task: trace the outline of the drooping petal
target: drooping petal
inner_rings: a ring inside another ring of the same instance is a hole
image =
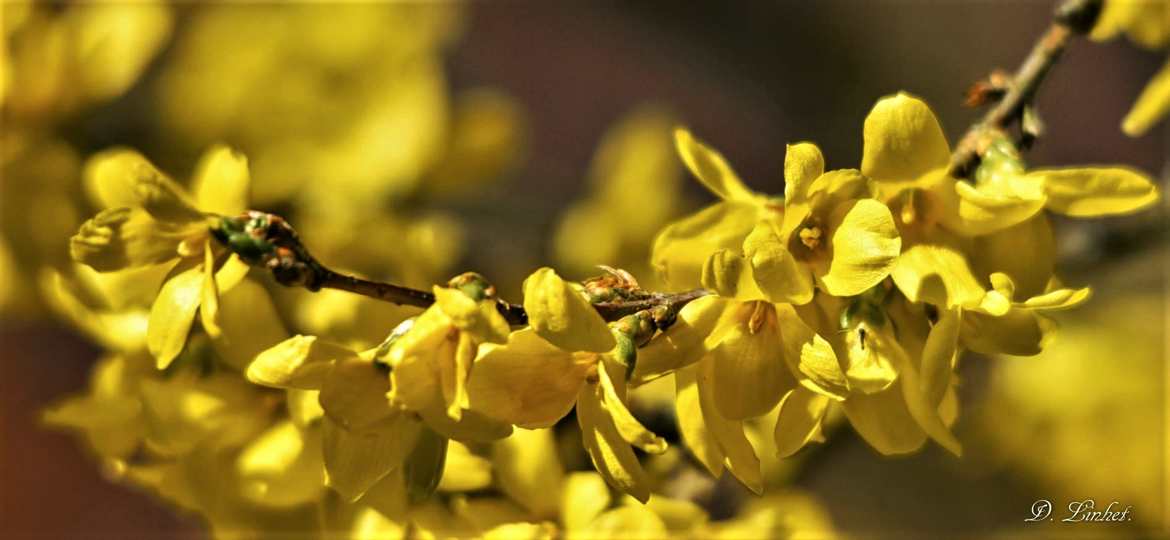
[[[775,406],[786,391],[795,386],[796,382],[785,361],[779,325],[775,308],[770,304],[762,302],[751,302],[738,307],[737,322],[723,337],[711,353],[715,389],[715,401],[722,416],[731,420],[739,420],[765,414]]]
[[[806,198],[808,186],[815,180],[823,174],[825,165],[823,156],[819,148],[814,143],[802,142],[795,144],[787,145],[784,164],[785,189],[784,194],[786,203],[799,202]]]
[[[751,443],[745,435],[742,421],[729,420],[721,415],[716,404],[715,396],[716,388],[714,377],[715,362],[711,360],[702,360],[698,366],[696,385],[699,390],[699,399],[703,422],[725,457],[724,464],[738,480],[758,495],[764,489],[760,461]]]
[[[406,415],[394,415],[362,430],[347,430],[327,417],[323,419],[323,455],[327,478],[326,483],[348,501],[356,500],[393,470],[401,466],[417,439],[421,426]]]
[[[1053,274],[1055,263],[1055,241],[1048,217],[1042,212],[1032,218],[1012,227],[987,235],[976,237],[970,259],[978,275],[988,276],[996,272],[1006,273],[1015,285],[1017,294],[1025,298],[1042,293]]]
[[[354,431],[360,431],[389,417],[401,414],[387,399],[387,393],[390,389],[390,384],[384,369],[373,362],[350,353],[349,355],[336,359],[331,370],[325,377],[320,392],[319,399],[326,416],[343,429]]]
[[[1055,212],[1076,217],[1090,217],[1125,214],[1139,211],[1155,203],[1159,197],[1158,187],[1149,177],[1133,169],[1121,167],[1095,168],[1053,169],[1032,171],[1029,176],[1041,177],[1048,200],[1047,208]]]
[[[788,392],[781,401],[780,408],[774,430],[774,438],[777,448],[778,457],[785,458],[794,454],[815,438],[820,431],[821,423],[830,402],[829,398],[799,386]]]
[[[315,336],[296,335],[258,354],[248,366],[245,375],[249,381],[257,384],[279,388],[292,388],[306,390],[320,389],[324,384],[325,378],[332,369],[333,361],[355,355],[352,351],[338,345],[322,341]]]
[[[713,332],[717,323],[732,302],[715,295],[708,295],[692,301],[681,310],[675,321],[666,331],[655,337],[645,346],[638,350],[636,366],[631,377],[632,384],[641,384],[699,361],[707,352],[704,342]]]
[[[557,275],[553,269],[545,267],[533,273],[524,282],[524,306],[528,316],[529,324],[538,335],[566,351],[608,352],[617,344],[604,320],[582,295]]]
[[[219,293],[216,283],[214,268],[214,257],[210,242],[204,244],[203,282],[201,293],[200,315],[201,323],[204,329],[212,339],[219,337],[221,332],[216,320],[219,309]]]
[[[630,444],[648,453],[655,454],[665,453],[667,446],[666,441],[649,430],[638,421],[628,409],[624,402],[624,388],[618,389],[616,385],[625,386],[623,382],[615,382],[613,377],[617,376],[620,380],[624,380],[624,373],[615,373],[611,375],[610,370],[615,369],[619,372],[624,372],[619,364],[608,362],[598,363],[601,393],[601,404],[603,408],[609,415],[622,438]]]
[[[704,467],[715,477],[721,476],[724,466],[724,455],[718,442],[707,427],[703,416],[697,379],[698,366],[691,365],[675,372],[676,393],[675,408],[681,434],[686,446]]]
[[[152,307],[147,332],[147,347],[155,358],[158,369],[165,369],[184,348],[199,305],[203,283],[203,268],[197,264],[183,264],[174,269],[164,283]]]
[[[867,176],[880,181],[913,180],[934,169],[947,166],[950,159],[950,149],[940,125],[928,105],[916,97],[903,93],[880,99],[865,119],[863,131],[864,142],[861,171]]]
[[[198,208],[203,211],[228,216],[239,215],[246,211],[248,206],[250,183],[247,158],[241,154],[223,145],[216,145],[205,152],[196,168],[193,180],[192,191],[195,195]]]
[[[961,456],[961,446],[941,417],[938,403],[932,402],[924,390],[930,385],[920,378],[919,372],[897,342],[887,342],[888,355],[896,366],[902,379],[900,386],[906,409],[917,424],[929,437],[957,456]],[[949,373],[947,380],[949,384]]]
[[[943,312],[938,321],[931,330],[923,347],[921,366],[921,390],[927,402],[937,408],[949,385],[953,371],[953,359],[956,352],[961,325],[961,309],[951,309]]]
[[[853,393],[843,403],[843,410],[856,431],[875,449],[886,455],[910,453],[922,447],[926,439],[926,434],[908,410],[901,386],[908,381],[898,381],[884,391],[873,394]]]
[[[661,277],[676,289],[696,287],[700,284],[703,266],[711,254],[720,249],[739,250],[745,237],[757,223],[758,207],[738,202],[722,201],[674,222],[663,229],[656,238],[652,249],[651,262]]]
[[[475,361],[475,375],[469,382],[469,408],[494,418],[527,428],[551,426],[568,413],[577,398],[578,391],[584,382],[588,365],[576,362],[571,354],[554,346],[527,329],[512,333],[506,346],[492,347]]]
[[[799,305],[811,301],[813,294],[813,284],[811,274],[803,265],[799,264],[783,244],[770,223],[761,220],[744,241],[743,250],[752,279],[764,298],[772,302],[785,302]],[[737,298],[743,301],[747,298]]]
[[[1170,62],[1169,60],[1147,84],[1123,120],[1122,129],[1128,136],[1135,137],[1143,135],[1154,125],[1170,112]]]
[[[827,292],[836,296],[852,296],[862,293],[877,284],[889,274],[901,250],[901,241],[892,215],[885,205],[873,199],[862,199],[846,205],[834,212],[834,222],[832,236],[832,258],[827,272],[820,278]]]
[[[604,410],[597,385],[588,384],[581,387],[577,403],[577,415],[584,446],[596,469],[606,480],[609,484],[644,503],[649,499],[649,480],[629,444],[622,438],[609,414]]]
[[[677,128],[674,133],[677,151],[690,172],[714,194],[724,200],[751,201],[756,197],[741,181],[721,154],[693,137],[690,132],[682,128]]]

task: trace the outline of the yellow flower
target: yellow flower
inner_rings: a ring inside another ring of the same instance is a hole
[[[1170,4],[1162,0],[1107,0],[1097,22],[1090,35],[1091,39],[1102,41],[1111,39],[1123,33],[1132,41],[1147,49],[1163,49],[1170,43]],[[1170,111],[1170,61],[1167,62],[1147,85],[1123,121],[1122,128],[1125,133],[1135,137],[1143,134]]]
[[[171,266],[151,310],[146,343],[161,369],[167,367],[183,348],[198,310],[204,331],[215,338],[221,332],[216,320],[220,293],[236,285],[247,274],[248,266],[215,242],[208,227],[220,215],[237,215],[245,211],[249,183],[246,159],[224,147],[214,147],[206,153],[198,166],[193,185],[194,199],[140,155],[130,150],[112,150],[93,156],[86,168],[86,183],[94,198],[107,209],[85,223],[71,240],[70,249],[74,259],[103,272],[128,268],[165,264]]]

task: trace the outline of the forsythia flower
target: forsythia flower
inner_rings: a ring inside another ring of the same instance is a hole
[[[1170,45],[1170,2],[1163,0],[1106,0],[1097,22],[1090,35],[1092,39],[1100,41],[1108,40],[1124,33],[1132,41],[1147,49],[1162,49]],[[1122,123],[1123,132],[1131,136],[1141,136],[1170,111],[1170,60],[1167,61],[1142,92]]]
[[[182,351],[197,310],[204,328],[213,338],[221,333],[216,318],[220,292],[230,289],[246,275],[248,267],[238,256],[221,248],[211,235],[210,227],[220,215],[237,215],[245,211],[249,183],[246,159],[224,147],[217,147],[208,151],[200,162],[193,183],[194,199],[139,154],[129,150],[112,150],[95,156],[86,166],[86,181],[94,196],[106,209],[85,223],[71,240],[70,250],[74,259],[102,272],[164,264],[171,267],[151,310],[147,344],[160,369],[166,367]]]
[[[563,417],[575,406],[585,448],[596,468],[609,484],[645,502],[650,496],[648,479],[630,445],[651,453],[662,453],[666,448],[665,441],[647,430],[630,412],[626,404],[626,383],[632,346],[614,335],[581,293],[562,280],[552,269],[542,268],[525,281],[525,305],[531,328],[513,332],[505,345],[489,348],[476,362],[476,373],[469,385],[470,408],[521,427],[548,427]]]

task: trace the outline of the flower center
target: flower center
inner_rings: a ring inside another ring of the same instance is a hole
[[[802,243],[811,250],[815,250],[820,246],[823,233],[822,229],[816,225],[807,225],[799,231],[799,237]]]

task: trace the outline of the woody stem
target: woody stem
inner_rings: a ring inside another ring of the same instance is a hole
[[[1026,108],[1032,104],[1042,83],[1058,60],[1073,36],[1086,34],[1091,30],[1101,10],[1103,0],[1066,0],[1055,10],[1053,22],[1041,36],[1016,72],[1004,94],[995,105],[988,110],[981,120],[972,125],[960,141],[952,155],[950,174],[958,178],[969,177],[979,162],[982,154],[991,142],[1000,137],[1014,123],[1022,121]]]

